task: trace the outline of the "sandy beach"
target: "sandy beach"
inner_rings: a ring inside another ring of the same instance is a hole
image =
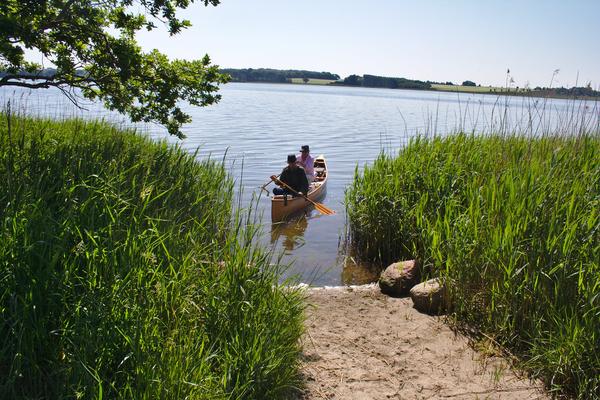
[[[551,398],[544,390],[541,382],[533,381],[511,369],[509,361],[490,343],[481,342],[474,344],[465,336],[455,333],[444,322],[444,318],[423,314],[414,309],[410,298],[393,298],[382,294],[375,284],[353,287],[307,289],[307,312],[306,333],[303,339],[303,352],[302,371],[305,387],[297,399],[518,399],[546,399]]]

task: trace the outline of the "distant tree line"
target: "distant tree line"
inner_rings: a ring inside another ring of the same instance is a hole
[[[590,86],[585,87],[573,87],[569,89],[563,87],[559,88],[550,89],[555,93],[560,96],[570,96],[568,97],[578,96],[600,97],[600,91],[593,90]]]
[[[249,69],[221,69],[220,73],[229,74],[234,82],[254,82],[291,83],[291,78],[301,78],[305,83],[312,79],[334,80],[333,84],[338,85],[380,88],[430,90],[432,84],[454,85],[452,82],[423,81],[371,75],[351,75],[341,80],[339,75],[328,72],[322,72],[299,70],[282,70],[262,68],[258,69],[247,68]],[[537,87],[533,89],[505,88],[490,88],[490,92],[496,93],[500,92],[504,93],[527,94],[538,96],[577,97],[600,97],[600,93],[589,85],[584,87],[558,88]],[[19,73],[24,76],[47,78],[52,77],[57,73],[55,68],[46,68],[42,70],[30,72],[24,70]],[[473,81],[463,81],[462,86],[477,86]],[[86,73],[82,70],[76,70],[74,75],[84,77]],[[8,74],[4,71],[0,71],[0,79]]]
[[[220,69],[221,73],[229,74],[234,82],[260,82],[283,83],[290,83],[292,78],[298,78],[302,79],[306,82],[310,79],[319,79],[336,81],[340,79],[339,75],[328,72],[322,72],[299,70],[282,70],[263,68],[255,69],[251,68],[245,69]]]
[[[431,83],[417,80],[412,80],[404,78],[387,77],[371,75],[363,75],[362,77],[357,75],[350,75],[341,82],[337,83],[340,84],[350,86],[356,86],[378,88],[403,89],[414,89],[425,90],[431,88]]]
[[[57,71],[55,68],[46,68],[39,70],[34,71],[20,70],[18,71],[19,75],[25,77],[31,77],[50,78],[55,76]],[[85,76],[85,72],[82,70],[75,70],[75,76]],[[0,78],[12,75],[7,71],[0,71]]]

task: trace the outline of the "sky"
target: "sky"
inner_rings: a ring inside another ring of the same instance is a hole
[[[384,0],[367,1],[347,0],[224,0],[216,7],[205,7],[202,1],[197,1],[178,15],[190,20],[193,26],[172,38],[163,30],[139,33],[138,41],[146,51],[156,48],[171,58],[196,59],[208,54],[214,63],[224,68],[257,68],[298,69],[333,72],[341,76],[369,74],[423,80],[460,83],[468,79],[482,85],[505,86],[508,69],[515,86],[583,86],[591,82],[593,88],[600,89],[600,0],[424,0],[420,1]]]

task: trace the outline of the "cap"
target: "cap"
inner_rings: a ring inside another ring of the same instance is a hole
[[[292,163],[296,162],[297,158],[296,160],[296,155],[294,154],[289,154],[287,157],[287,161],[288,163]]]
[[[303,145],[302,147],[301,145],[301,150],[299,151],[304,151],[309,152],[309,146],[307,145]]]

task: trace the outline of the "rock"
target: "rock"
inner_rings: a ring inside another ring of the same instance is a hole
[[[419,263],[415,260],[396,262],[388,266],[381,275],[379,281],[380,290],[384,293],[393,296],[404,296],[408,295],[410,289],[420,281],[420,272]]]
[[[410,289],[410,294],[414,304],[414,307],[421,312],[429,314],[439,314],[447,309],[447,302],[446,290],[443,284],[439,281],[438,277],[416,285]]]

